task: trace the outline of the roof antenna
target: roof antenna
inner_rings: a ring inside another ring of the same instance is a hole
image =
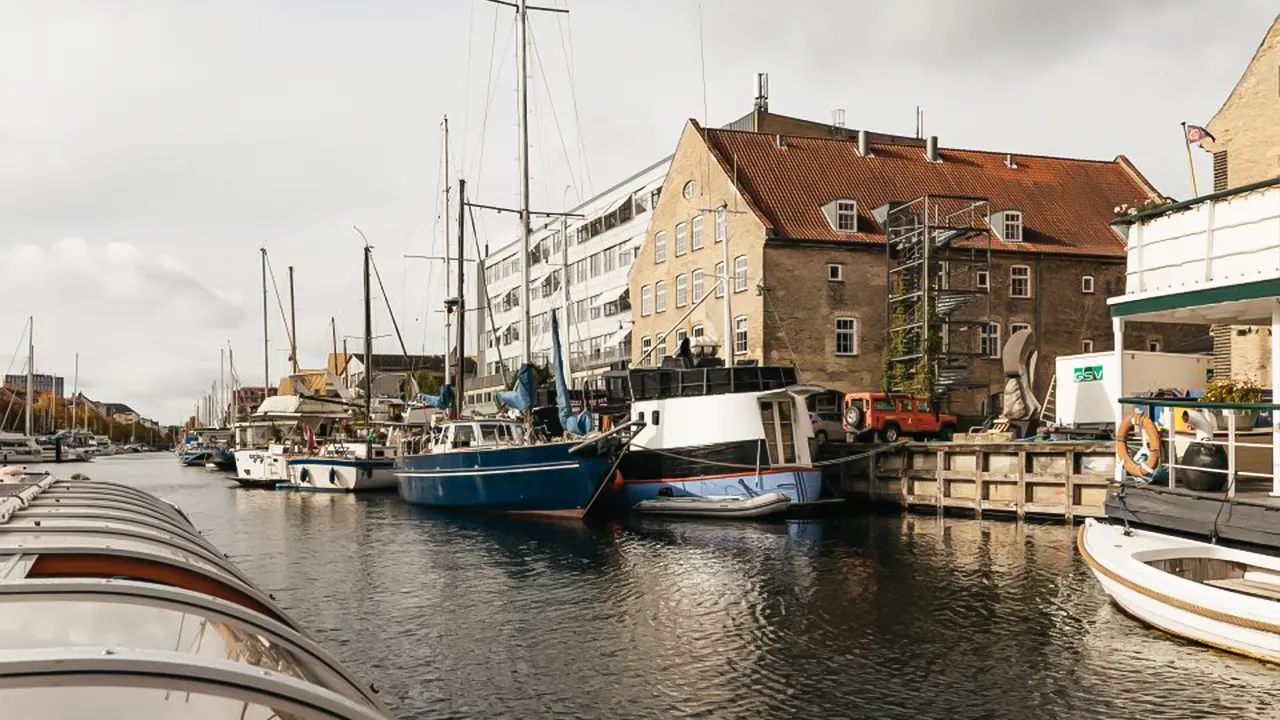
[[[757,92],[754,104],[754,110],[758,112],[768,113],[768,73],[757,73]]]
[[[923,112],[920,106],[916,106],[916,139],[923,139],[924,135],[924,129]]]

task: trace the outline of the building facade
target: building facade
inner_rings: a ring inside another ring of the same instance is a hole
[[[46,394],[52,392],[59,398],[65,397],[64,390],[64,377],[55,375],[37,373],[32,376],[33,392],[37,394]],[[4,386],[16,393],[26,393],[27,374],[5,374]]]
[[[1277,15],[1238,82],[1207,126],[1215,139],[1202,141],[1202,146],[1213,153],[1213,188],[1215,192],[1229,190],[1280,177],[1280,33],[1280,15]],[[1270,341],[1272,329],[1266,326],[1222,325],[1214,328],[1214,361],[1215,375],[1267,384],[1270,374]]]
[[[734,361],[797,366],[804,381],[846,391],[882,389],[888,345],[889,268],[883,223],[889,212],[925,197],[947,198],[976,219],[974,228],[958,246],[965,263],[944,264],[932,285],[969,298],[950,314],[940,348],[965,360],[965,381],[945,395],[953,413],[982,415],[1004,382],[999,352],[1012,331],[1032,328],[1039,353],[1035,383],[1038,394],[1045,393],[1058,355],[1110,349],[1111,333],[1106,298],[1124,290],[1124,243],[1109,226],[1116,206],[1160,195],[1123,156],[1107,162],[923,147],[923,143],[882,142],[868,137],[812,137],[707,129],[688,121],[630,278],[635,320],[632,362],[652,362],[675,351],[684,336],[714,338]],[[1159,350],[1184,349],[1207,337],[1207,329],[1134,326],[1132,343]]]
[[[601,374],[615,364],[630,362],[634,350],[631,333],[637,300],[628,287],[629,272],[648,229],[655,204],[659,201],[672,158],[666,157],[568,211],[568,216],[541,223],[532,229],[529,255],[531,342],[534,364],[547,365],[551,353],[550,312],[554,307],[560,315],[562,345],[574,380],[583,380]],[[483,264],[484,271],[476,307],[491,306],[467,318],[479,327],[477,357],[480,377],[468,382],[467,404],[492,402],[494,392],[505,387],[503,367],[508,379],[520,364],[522,309],[520,245],[518,239],[489,254]],[[726,126],[748,131],[779,132],[820,137],[846,137],[855,132],[837,123],[822,123],[771,113],[768,106],[767,78],[763,78],[751,111]],[[912,139],[873,132],[872,138],[910,143]]]

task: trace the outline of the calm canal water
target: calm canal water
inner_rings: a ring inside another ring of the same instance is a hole
[[[441,514],[406,505],[395,495],[360,496],[243,490],[204,469],[182,469],[170,454],[110,458],[76,468],[97,479],[131,483],[180,505],[199,528],[343,661],[379,688],[393,710],[402,718],[511,717],[919,718],[1280,717],[1280,673],[1267,666],[1178,641],[1147,629],[1113,609],[1074,552],[1072,529],[1058,525],[874,515],[778,524],[648,521],[595,527]]]

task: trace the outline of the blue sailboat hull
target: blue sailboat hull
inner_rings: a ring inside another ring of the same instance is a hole
[[[404,456],[398,459],[396,468],[397,484],[401,498],[413,504],[471,511],[538,514],[578,517],[584,515],[612,467],[613,455],[577,456],[568,454],[575,441],[536,445],[468,450]]]

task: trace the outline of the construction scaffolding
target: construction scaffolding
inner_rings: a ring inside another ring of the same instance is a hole
[[[887,334],[884,361],[884,389],[929,397],[944,405],[951,392],[988,386],[987,379],[974,377],[975,359],[997,355],[982,339],[990,314],[991,252],[990,203],[981,197],[925,195],[906,202],[892,202],[877,208],[874,215],[886,232],[887,302]],[[960,313],[963,308],[973,308],[974,303],[986,303],[978,312]]]

